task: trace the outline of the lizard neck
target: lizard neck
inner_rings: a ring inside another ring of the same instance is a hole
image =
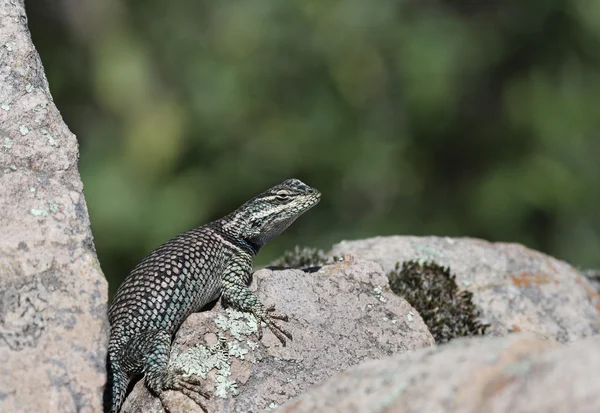
[[[243,237],[242,232],[237,225],[234,225],[235,221],[226,217],[216,222],[217,231],[230,242],[240,247],[253,256],[256,256],[260,250],[265,245]]]
[[[252,251],[252,255],[256,256],[262,247],[262,245],[259,245],[249,240],[246,240],[242,238],[238,240],[243,244],[244,244]]]

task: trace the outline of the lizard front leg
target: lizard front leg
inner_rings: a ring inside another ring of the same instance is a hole
[[[232,307],[238,310],[251,313],[256,317],[258,326],[258,338],[262,339],[262,323],[263,321],[281,342],[284,347],[286,344],[286,337],[291,340],[292,336],[290,332],[277,324],[274,320],[288,321],[287,315],[275,312],[275,306],[266,307],[258,300],[257,296],[248,289],[245,282],[250,278],[250,274],[252,269],[252,257],[248,254],[236,254],[230,261],[223,272],[222,285],[222,299]]]

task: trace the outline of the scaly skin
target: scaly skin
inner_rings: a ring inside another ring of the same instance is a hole
[[[265,308],[247,286],[250,280],[253,258],[268,241],[285,230],[295,219],[319,202],[321,193],[296,179],[289,179],[251,199],[234,212],[224,218],[186,232],[170,240],[158,248],[136,266],[121,285],[109,309],[109,319],[111,327],[107,365],[109,379],[105,392],[105,412],[118,413],[123,403],[131,376],[144,373],[146,386],[162,400],[164,390],[177,390],[189,397],[207,412],[202,399],[210,397],[197,378],[180,375],[167,370],[172,338],[186,318],[220,296],[230,306],[241,311],[252,313],[257,319],[259,327],[259,338],[262,338],[261,322],[265,323],[284,345],[291,334],[274,321],[287,321],[287,316],[274,312],[274,307]],[[163,408],[169,410],[163,401]]]

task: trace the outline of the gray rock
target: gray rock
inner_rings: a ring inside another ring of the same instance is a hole
[[[528,331],[543,337],[565,342],[597,334],[600,329],[600,296],[585,277],[566,263],[518,244],[506,243],[492,243],[476,239],[460,238],[392,236],[352,241],[346,241],[335,245],[328,255],[339,255],[353,253],[381,264],[386,271],[392,270],[396,262],[415,259],[432,260],[444,266],[449,266],[456,279],[459,288],[471,291],[474,295],[473,302],[481,309],[483,322],[492,323],[488,332],[499,336],[509,332]]]
[[[306,393],[275,410],[278,413],[332,413],[336,412],[357,413],[393,412],[398,413],[470,413],[475,412],[498,413],[526,413],[533,412],[556,413],[596,413],[600,411],[600,393],[597,386],[600,381],[600,337],[595,337],[564,345],[552,341],[540,339],[528,333],[516,333],[506,337],[462,338],[441,346],[398,355],[353,367],[310,389]]]
[[[204,374],[207,368],[217,366],[207,374],[207,387],[214,395],[207,405],[210,412],[258,412],[283,403],[336,373],[358,363],[433,345],[433,338],[420,317],[410,305],[390,291],[385,275],[378,264],[347,256],[344,261],[325,266],[315,273],[306,273],[299,270],[261,270],[255,273],[252,288],[266,305],[275,304],[278,311],[290,315],[290,321],[284,325],[293,335],[294,339],[284,348],[270,331],[265,330],[263,341],[259,342],[255,334],[256,324],[252,316],[247,316],[217,307],[211,311],[192,315],[183,325],[176,337],[171,358],[171,365],[188,373]],[[142,381],[138,382],[123,406],[123,413],[137,412],[154,413],[162,412],[159,400],[148,393]],[[177,392],[170,392],[166,398],[172,413],[196,411],[197,407],[185,396]],[[229,359],[219,349],[217,334],[222,334],[229,344]]]
[[[101,394],[105,379],[106,316],[107,284],[100,270],[94,250],[82,184],[77,170],[78,150],[76,138],[67,128],[53,102],[39,57],[30,39],[23,0],[0,0],[0,229],[0,355],[0,411],[5,412],[95,412],[101,411]]]

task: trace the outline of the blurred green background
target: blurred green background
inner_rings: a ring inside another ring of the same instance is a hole
[[[596,0],[377,1],[271,0],[240,1],[166,0],[26,0],[32,36],[41,56],[55,101],[80,143],[80,166],[98,254],[113,293],[127,272],[152,249],[176,234],[226,214],[257,193],[286,178],[294,176],[323,191],[322,202],[261,252],[257,265],[265,264],[296,244],[327,248],[339,240],[391,234],[473,236],[490,240],[519,242],[583,267],[600,267],[600,2]]]

